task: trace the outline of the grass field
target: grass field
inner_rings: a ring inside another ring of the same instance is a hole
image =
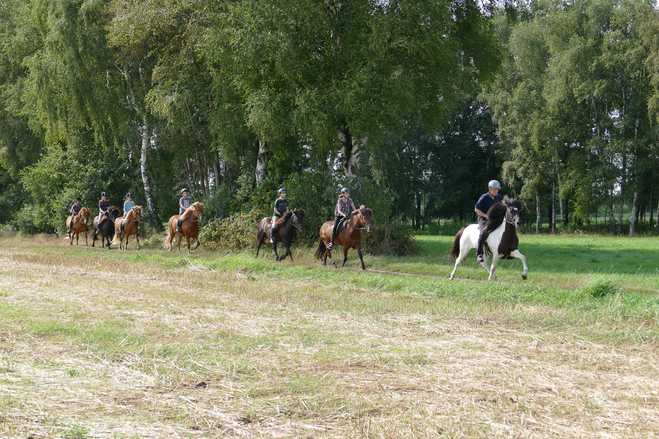
[[[346,270],[321,267],[307,248],[294,250],[295,262],[276,263],[269,248],[256,260],[252,253],[226,254],[201,250],[191,256],[157,249],[155,241],[138,252],[69,247],[54,237],[0,237],[0,437],[128,438],[143,437],[288,437],[375,438],[442,437],[659,437],[659,239],[580,236],[528,236],[519,239],[529,266],[529,280],[522,281],[519,261],[501,261],[496,282],[486,282],[487,273],[476,265],[473,252],[457,271],[458,280],[448,281],[454,261],[447,256],[451,237],[418,237],[425,253],[412,257],[365,257],[368,272],[361,272],[356,254],[350,254]]]

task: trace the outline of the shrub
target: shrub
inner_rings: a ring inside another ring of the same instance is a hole
[[[418,243],[414,239],[414,231],[408,227],[400,223],[385,222],[381,225],[375,224],[372,232],[363,235],[363,242],[365,250],[374,255],[394,255],[398,256],[418,254],[420,250]]]
[[[619,288],[617,284],[613,281],[601,278],[596,278],[591,280],[584,285],[581,290],[583,293],[591,296],[595,298],[602,298],[607,296],[616,294],[619,292]]]
[[[213,249],[241,250],[256,246],[257,242],[256,236],[258,223],[262,217],[257,209],[253,209],[248,212],[239,212],[221,220],[212,221],[202,227],[199,234],[200,241],[206,248]]]

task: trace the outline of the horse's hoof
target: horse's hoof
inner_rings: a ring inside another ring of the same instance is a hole
[[[527,274],[523,274],[522,277],[523,280],[526,280],[527,278]]]

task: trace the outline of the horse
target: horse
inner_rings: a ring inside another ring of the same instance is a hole
[[[73,217],[73,226],[70,233],[68,233],[69,245],[73,244],[72,240],[75,235],[76,241],[76,245],[78,245],[79,234],[84,232],[85,236],[85,245],[88,245],[87,234],[88,229],[87,226],[88,219],[91,214],[90,209],[82,207],[78,214]],[[71,222],[71,217],[68,217],[65,224],[68,232]]]
[[[196,239],[196,242],[192,250],[195,250],[201,244],[198,237],[199,227],[199,221],[203,220],[204,206],[201,202],[194,202],[181,216],[181,224],[180,226],[181,232],[176,232],[176,224],[179,218],[179,215],[175,215],[170,218],[168,224],[168,233],[163,248],[171,252],[175,237],[178,236],[178,249],[180,252],[180,246],[183,235],[187,239],[188,254],[191,254],[190,239]]]
[[[116,219],[114,224],[115,228],[115,234],[111,244],[114,245],[119,245],[119,249],[127,250],[128,240],[131,235],[135,235],[137,243],[137,250],[140,249],[138,232],[139,228],[139,223],[142,217],[142,206],[135,206],[126,214],[123,234],[119,234],[122,218],[120,217]],[[125,246],[123,242],[124,237],[126,241]]]
[[[371,223],[373,214],[371,208],[365,208],[363,205],[359,208],[351,213],[352,217],[348,220],[343,221],[337,228],[334,245],[343,245],[344,259],[341,268],[346,264],[348,250],[352,248],[356,248],[361,262],[362,270],[366,270],[361,250],[362,230],[366,230],[367,233],[371,231],[372,227]],[[333,265],[338,268],[332,257],[332,251],[327,249],[327,245],[331,239],[331,233],[333,225],[333,221],[328,221],[321,226],[319,233],[319,245],[315,253],[316,259],[323,259],[323,265],[326,265],[328,256]]]
[[[95,241],[98,233],[102,234],[101,242],[104,249],[106,240],[107,242],[107,248],[110,249],[111,241],[115,232],[115,221],[120,215],[119,209],[115,206],[111,206],[107,211],[107,216],[106,220],[102,222],[101,227],[98,226],[99,218],[97,217],[94,218],[92,235],[93,237],[92,247],[96,246],[95,245]]]
[[[275,230],[273,238],[274,243],[273,247],[276,257],[277,262],[285,260],[289,255],[292,263],[293,261],[292,254],[290,250],[290,246],[296,234],[296,229],[304,233],[304,225],[303,221],[305,216],[305,211],[302,209],[297,209],[285,213],[277,222],[278,226]],[[272,218],[266,217],[259,221],[257,233],[258,246],[256,256],[257,258],[261,245],[269,243],[269,234]],[[277,250],[277,243],[280,242],[286,247],[286,252],[283,257],[279,256]]]
[[[495,272],[499,258],[510,259],[517,258],[521,260],[523,265],[522,279],[526,280],[528,269],[525,256],[518,251],[518,239],[516,230],[521,224],[520,212],[524,205],[521,201],[505,196],[503,202],[494,204],[487,213],[488,219],[484,233],[489,233],[486,240],[487,245],[493,254],[492,266],[488,269],[487,262],[490,253],[484,253],[485,261],[479,264],[490,274],[488,280],[497,279]],[[458,266],[471,250],[478,247],[478,242],[480,233],[478,224],[473,224],[457,232],[449,254],[456,259],[455,266],[449,278],[453,280]]]

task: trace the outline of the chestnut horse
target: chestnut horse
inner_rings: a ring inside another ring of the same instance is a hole
[[[343,267],[347,260],[348,249],[357,248],[363,271],[365,267],[361,250],[362,230],[369,232],[372,230],[372,218],[373,214],[371,208],[366,208],[362,205],[360,208],[352,212],[353,217],[345,221],[337,227],[334,245],[342,245],[344,254]],[[323,258],[323,265],[326,265],[328,255],[333,265],[338,268],[331,255],[332,251],[327,249],[327,245],[331,239],[331,233],[333,225],[333,221],[328,221],[321,226],[319,234],[320,238],[318,248],[315,253],[317,260]]]
[[[128,240],[131,235],[135,235],[137,243],[137,250],[140,249],[138,232],[139,228],[139,223],[142,217],[142,206],[134,206],[126,215],[124,223],[123,235],[119,233],[121,225],[122,218],[117,218],[115,221],[115,234],[111,244],[114,245],[119,245],[119,249],[127,250]],[[125,246],[123,243],[124,237],[126,241]]]
[[[102,222],[99,229],[99,218],[95,216],[94,220],[92,233],[93,237],[92,247],[95,247],[95,242],[98,232],[102,234],[101,242],[104,249],[107,240],[107,248],[110,249],[111,241],[115,232],[115,221],[120,215],[119,209],[115,206],[111,206],[107,211],[107,216],[106,220]]]
[[[71,233],[68,233],[69,245],[72,245],[72,242],[74,235],[76,239],[76,245],[78,245],[79,234],[84,232],[85,236],[85,245],[88,245],[87,236],[88,227],[87,226],[88,219],[92,212],[87,208],[83,207],[78,214],[73,217],[73,225]],[[65,224],[68,232],[71,222],[71,217],[68,217]]]
[[[187,241],[188,255],[193,250],[197,249],[200,244],[198,236],[199,228],[199,221],[203,221],[204,205],[199,202],[194,202],[181,216],[181,224],[180,226],[181,232],[176,232],[176,224],[179,218],[179,215],[175,215],[170,218],[168,224],[168,233],[163,248],[171,252],[175,237],[178,236],[178,249],[180,252],[180,246],[182,238],[185,237]],[[193,248],[190,247],[190,239],[196,239],[196,242]]]
[[[296,234],[296,229],[304,233],[304,225],[303,221],[305,216],[305,211],[301,209],[286,212],[279,221],[273,237],[274,242],[273,247],[276,257],[276,261],[280,261],[285,260],[288,255],[293,262],[292,254],[290,250],[290,246]],[[257,234],[258,246],[256,256],[257,258],[261,245],[269,243],[269,236],[271,225],[272,217],[265,217],[259,222]],[[279,257],[277,250],[277,243],[282,242],[286,249],[286,252],[283,257]]]

